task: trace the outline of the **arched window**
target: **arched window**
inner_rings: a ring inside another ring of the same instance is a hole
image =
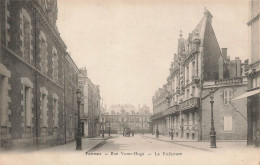
[[[52,65],[53,71],[53,75],[52,73],[53,77],[53,80],[56,82],[58,82],[58,56],[57,51],[55,47],[53,47],[52,53],[52,57],[53,67]]]
[[[40,42],[39,40],[40,56],[40,68],[43,73],[44,74],[46,75],[48,71],[47,64],[48,64],[47,55],[48,57],[47,46],[46,37],[44,33],[41,30],[39,38]]]
[[[20,49],[22,53],[22,56],[26,62],[31,63],[33,58],[32,53],[32,41],[31,43],[32,37],[32,32],[31,19],[29,13],[24,9],[22,9],[20,13],[20,18],[21,22],[20,23],[20,32],[21,30],[20,37],[21,41],[22,41]]]

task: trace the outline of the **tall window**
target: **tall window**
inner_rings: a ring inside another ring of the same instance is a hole
[[[231,89],[225,89],[224,92],[224,105],[228,105],[232,99],[233,97],[233,90]]]
[[[58,128],[58,120],[59,122],[58,113],[59,113],[58,108],[58,98],[56,94],[53,94],[53,113],[54,117],[53,115],[54,119],[54,128]]]
[[[9,121],[10,123],[9,116],[11,113],[10,109],[9,111],[9,106],[11,102],[11,100],[9,96],[9,92],[11,89],[11,87],[8,81],[9,78],[11,78],[11,73],[5,66],[0,63],[0,126],[2,133],[4,132],[6,133],[4,134],[10,134],[9,130],[10,129],[8,128],[12,126],[9,124],[8,125]]]
[[[6,117],[8,117],[7,114],[7,110],[8,106],[7,108],[6,97],[6,90],[4,89],[5,87],[5,81],[6,77],[0,74],[0,112],[1,122],[1,126],[6,126],[6,123],[8,118]]]
[[[29,133],[30,131],[31,133],[32,119],[32,92],[33,84],[30,80],[30,79],[26,77],[22,77],[21,79],[21,83],[23,86],[21,91],[22,97],[23,95],[22,105],[23,107],[22,112],[24,127],[26,127],[25,132]]]
[[[47,114],[48,110],[48,106],[47,108],[48,100],[47,98],[48,94],[48,90],[47,92],[46,88],[42,87],[40,88],[41,96],[41,108],[40,106],[41,112],[42,126],[43,128],[47,128],[48,126],[48,114],[47,116],[48,112]]]
[[[41,71],[45,74],[47,74],[48,70],[47,66],[48,62],[47,55],[48,57],[47,47],[47,43],[45,34],[41,31],[40,34],[39,49],[40,47],[40,60],[41,58],[40,65]]]
[[[43,120],[42,124],[45,129],[47,126],[47,96],[44,94],[42,94],[42,102],[41,107],[42,105],[42,116],[43,117],[42,120],[43,118],[42,122]]]
[[[20,13],[20,21],[21,19],[20,28],[20,38],[22,42],[21,45],[20,49],[22,52],[22,56],[29,64],[31,61],[33,56],[31,55],[32,47],[31,42],[32,38],[32,34],[31,32],[32,28],[31,23],[31,19],[29,13],[24,9],[22,9]]]
[[[189,82],[189,66],[187,66],[186,71],[186,81]]]
[[[195,76],[195,61],[193,61],[192,64],[192,76]]]
[[[232,131],[233,126],[232,125],[232,116],[224,116],[224,131]]]
[[[252,79],[252,88],[255,88],[260,87],[260,77],[256,77]]]
[[[53,47],[52,55],[53,55],[52,59],[53,63],[53,67],[52,65],[53,71],[53,80],[56,82],[58,82],[58,58],[57,51],[55,47]]]
[[[30,87],[25,86],[24,89],[24,106],[25,120],[26,126],[29,127],[31,126],[31,91]]]

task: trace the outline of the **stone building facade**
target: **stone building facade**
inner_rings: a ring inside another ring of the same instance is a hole
[[[247,144],[259,147],[260,145],[260,110],[259,106],[260,98],[260,20],[259,22],[260,14],[260,0],[251,0],[249,4],[250,10],[249,16],[249,20],[247,24],[249,26],[250,46],[250,63],[247,69],[248,69],[247,74],[248,77],[247,92],[236,99],[247,98],[247,107],[248,125]]]
[[[100,101],[101,99],[100,94],[99,85],[97,85],[93,84],[87,75],[87,72],[86,67],[80,69],[79,79],[79,83],[78,84],[82,92],[82,102],[81,108],[82,106],[81,113],[81,121],[82,135],[87,137],[91,137],[98,136],[100,131],[100,124],[99,120],[100,110]]]
[[[247,81],[242,75],[244,75],[246,63],[242,64],[239,57],[232,61],[227,57],[227,49],[220,49],[219,45],[212,26],[212,19],[213,17],[209,11],[205,9],[204,16],[194,30],[189,34],[187,39],[183,38],[181,32],[178,41],[177,53],[174,56],[170,68],[170,74],[165,85],[156,91],[153,97],[153,114],[151,118],[153,126],[153,132],[157,130],[163,134],[168,135],[169,131],[173,131],[175,137],[197,140],[209,140],[210,127],[210,101],[208,100],[209,88],[215,89],[215,100],[218,104],[214,105],[216,117],[217,139],[227,139],[232,140],[245,138],[246,127],[241,127],[239,130],[233,125],[238,123],[245,115],[245,105],[241,103],[241,106],[235,108],[229,105],[231,98],[245,92],[245,85]],[[242,115],[237,115],[234,110],[240,111]],[[234,82],[236,86],[233,87]],[[229,126],[227,130],[227,123]]]
[[[70,81],[67,81],[67,76],[64,76],[64,65],[71,63],[66,51],[67,47],[60,36],[56,26],[57,14],[57,0],[1,0],[0,3],[0,124],[0,136],[1,148],[36,147],[42,147],[65,143],[67,134],[66,129],[67,118],[63,118],[66,112],[64,107],[68,105],[64,103],[65,99],[64,93],[66,89],[63,87]],[[75,114],[68,109],[68,113],[74,117]],[[72,84],[77,85],[76,80]]]
[[[78,76],[80,72],[77,66],[74,62],[69,53],[66,53],[65,57],[64,70],[64,111],[64,115],[65,141],[68,142],[74,140],[76,136],[77,123],[78,119],[77,118],[78,108],[76,91],[79,89],[78,84]]]
[[[150,108],[145,105],[141,107],[139,106],[137,111],[135,106],[130,104],[120,105],[121,104],[117,104],[115,105],[111,105],[109,109],[109,112],[104,111],[101,115],[101,117],[100,122],[103,123],[105,133],[108,133],[110,127],[111,134],[112,133],[122,133],[125,128],[129,128],[135,132],[136,133],[149,133],[151,132],[150,123],[150,118],[151,114],[150,112]]]

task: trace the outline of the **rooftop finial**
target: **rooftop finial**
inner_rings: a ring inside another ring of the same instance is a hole
[[[204,16],[206,16],[207,17],[211,20],[213,17],[209,10],[205,7],[204,10]]]
[[[181,39],[182,37],[182,30],[180,30],[180,34],[179,35]]]

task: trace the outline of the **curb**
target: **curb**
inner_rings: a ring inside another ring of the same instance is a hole
[[[87,153],[92,151],[100,147],[106,143],[105,139],[104,141],[102,141],[96,145],[89,149],[84,153],[88,154]]]
[[[160,141],[172,143],[178,145],[179,145],[191,148],[205,151],[209,152],[213,152],[211,150],[197,147],[187,145],[178,143],[178,140],[176,144],[176,141],[169,141],[156,138],[146,136],[142,136],[144,137],[157,140]]]
[[[85,138],[88,140],[106,140],[111,138],[113,136],[109,136],[104,138],[98,138],[100,137],[96,138]]]

